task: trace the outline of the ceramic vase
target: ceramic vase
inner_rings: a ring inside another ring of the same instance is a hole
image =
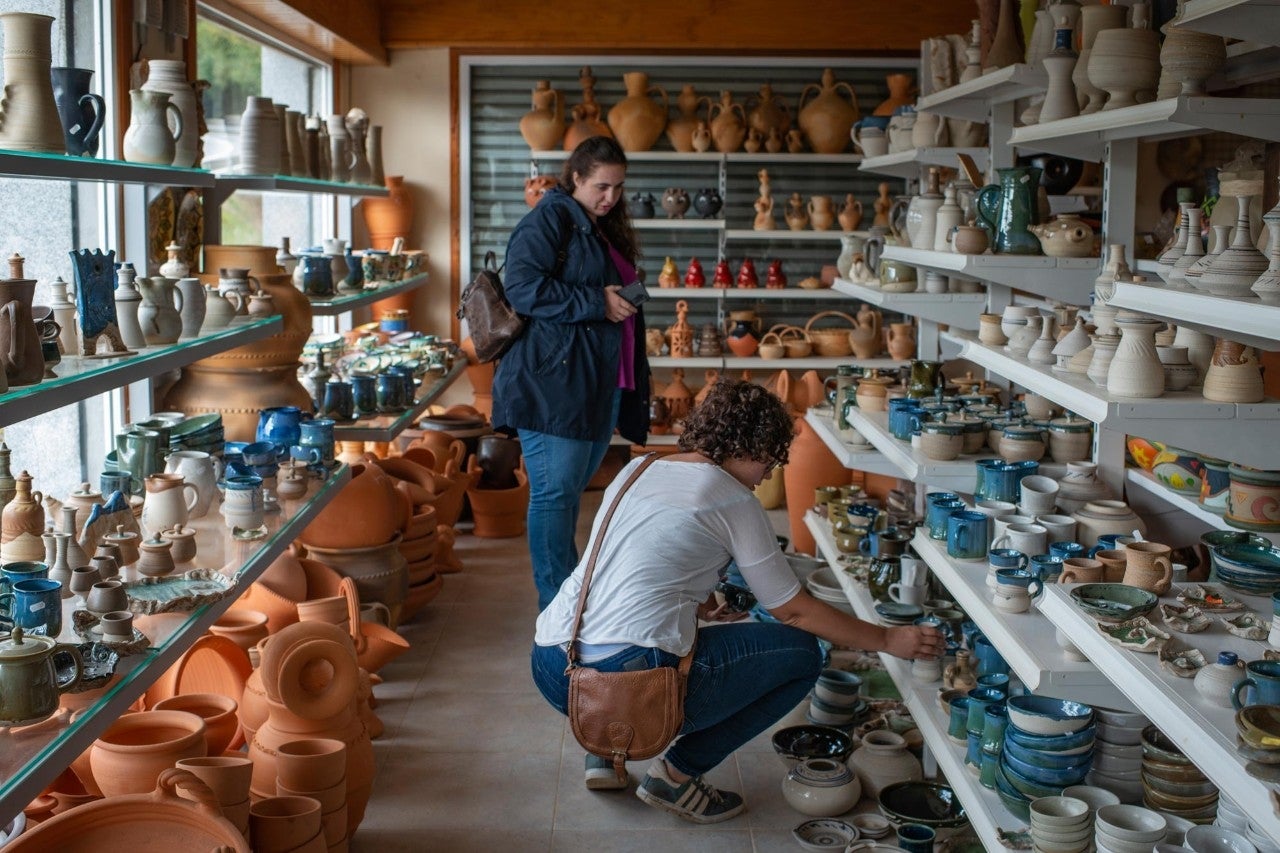
[[[815,817],[833,817],[849,811],[859,800],[861,793],[861,783],[845,763],[827,759],[807,759],[794,766],[782,782],[783,797],[790,806],[800,813]]]
[[[1119,335],[1099,335],[1094,337],[1092,347],[1092,357],[1086,373],[1092,382],[1105,389],[1108,378],[1110,362],[1114,356],[1120,341]]]
[[[271,97],[247,96],[246,107],[241,117],[239,140],[239,170],[242,174],[261,175],[273,175],[278,173],[281,167],[278,142],[280,133],[279,123]]]
[[[1026,51],[1023,41],[1022,31],[1018,18],[1017,0],[1000,0],[996,27],[990,46],[986,52],[982,64],[982,69],[1001,68],[1023,61]]]
[[[1071,78],[1079,56],[1072,47],[1073,31],[1069,28],[1057,28],[1054,33],[1054,46],[1050,53],[1041,60],[1049,79],[1044,101],[1040,108],[1038,122],[1048,122],[1079,115],[1079,108],[1075,89]],[[1065,19],[1058,24],[1066,24]]]
[[[66,154],[67,148],[53,88],[51,73],[52,61],[51,33],[54,17],[20,11],[0,14],[4,35],[3,69],[4,97],[0,107],[0,149]]]
[[[350,183],[368,185],[372,180],[372,171],[367,154],[367,138],[370,121],[366,112],[358,108],[351,108],[344,117],[343,123],[348,135],[347,147],[350,165],[347,179]]]
[[[1232,689],[1246,674],[1235,652],[1219,652],[1216,661],[1208,664],[1196,672],[1193,684],[1196,692],[1212,705],[1221,708],[1232,708]]]
[[[1180,94],[1190,96],[1201,96],[1205,94],[1204,82],[1220,70],[1226,59],[1225,42],[1221,36],[1182,28],[1171,23],[1162,28],[1165,36],[1160,53],[1160,64],[1163,72],[1162,81],[1167,78],[1170,85],[1168,91],[1162,86],[1157,96],[1172,97]]]
[[[889,325],[887,336],[887,344],[890,357],[899,360],[903,360],[911,358],[915,355],[916,349],[915,326],[911,323],[894,323]]]
[[[610,109],[607,118],[610,127],[623,149],[630,152],[650,150],[661,136],[666,124],[669,107],[667,93],[660,86],[650,86],[648,75],[640,70],[622,74],[627,95]],[[650,96],[655,92],[660,96],[660,104]]]
[[[1088,68],[1097,35],[1103,30],[1126,27],[1127,8],[1119,5],[1086,5],[1080,9],[1081,45],[1077,62],[1073,70],[1072,81],[1075,87],[1081,114],[1089,114],[1101,110],[1106,99],[1106,92],[1089,81]]]
[[[1197,288],[1218,296],[1238,297],[1252,295],[1252,286],[1267,268],[1267,258],[1255,248],[1250,236],[1249,219],[1249,198],[1238,198],[1237,220],[1231,245],[1207,263],[1201,276],[1194,283],[1188,275],[1187,282]]]
[[[855,769],[864,794],[872,798],[877,798],[881,790],[894,783],[906,781],[919,781],[924,777],[920,761],[908,751],[905,739],[897,733],[887,730],[874,730],[863,736],[862,743],[849,758],[849,766]]]
[[[684,153],[694,152],[693,135],[700,122],[699,110],[710,104],[705,96],[699,96],[693,84],[685,84],[675,100],[679,115],[667,122],[665,133],[674,150]]]
[[[181,121],[171,126],[175,140],[175,150],[171,165],[182,167],[196,166],[199,150],[199,122],[195,90],[187,78],[186,63],[181,60],[153,60],[146,61],[147,74],[146,81],[141,88],[145,91],[165,92],[170,95],[169,101],[181,116]]]
[[[1274,304],[1280,301],[1280,215],[1266,222],[1269,236],[1268,267],[1255,281],[1251,287],[1252,292],[1264,302]]]
[[[707,122],[713,144],[716,150],[722,153],[733,153],[741,148],[747,132],[745,112],[741,105],[733,102],[731,92],[726,90],[721,92],[720,101],[709,104],[707,114],[708,118]]]
[[[1172,268],[1168,273],[1166,280],[1170,285],[1187,285],[1186,270],[1202,256],[1205,252],[1201,235],[1201,226],[1202,212],[1199,207],[1191,206],[1186,209],[1186,223],[1184,228],[1185,242],[1182,252],[1173,263]]]
[[[821,84],[809,84],[802,91],[799,103],[798,123],[813,150],[818,153],[834,154],[844,151],[850,141],[850,131],[859,117],[859,112],[856,95],[849,84],[836,80],[833,69],[828,68],[823,71]],[[817,94],[811,101],[806,101],[812,92]],[[847,95],[848,100],[841,96],[841,91]]]
[[[1142,97],[1153,95],[1158,82],[1160,45],[1158,35],[1150,29],[1114,28],[1097,33],[1088,65],[1090,83],[1107,92],[1108,97],[1101,110],[1106,111],[1136,105]]]
[[[532,92],[532,109],[522,117],[519,124],[520,133],[531,149],[536,151],[553,150],[559,148],[565,132],[563,101],[560,91],[552,88],[549,80],[538,80]]]
[[[1121,340],[1108,367],[1106,386],[1109,394],[1128,397],[1149,398],[1160,397],[1164,392],[1164,370],[1155,347],[1155,334],[1163,324],[1159,321],[1141,318],[1119,318],[1116,322],[1121,332]]]
[[[1261,370],[1258,358],[1253,348],[1225,339],[1217,339],[1203,383],[1203,394],[1206,399],[1222,402],[1241,403],[1252,403],[1261,402],[1265,396]]]

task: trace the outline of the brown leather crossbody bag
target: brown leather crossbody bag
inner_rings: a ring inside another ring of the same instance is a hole
[[[569,679],[568,712],[572,730],[578,743],[590,753],[611,760],[620,780],[626,781],[626,760],[644,760],[662,753],[678,734],[683,724],[685,688],[694,652],[693,647],[679,662],[678,667],[659,667],[645,671],[605,673],[576,663],[576,643],[588,597],[589,589],[605,534],[623,495],[657,457],[652,453],[636,468],[616,494],[597,533],[583,577],[567,652]]]

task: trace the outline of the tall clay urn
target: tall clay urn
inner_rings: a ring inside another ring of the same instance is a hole
[[[385,198],[370,197],[361,201],[360,205],[373,249],[390,250],[396,237],[401,237],[408,243],[413,225],[414,207],[411,191],[405,184],[403,176],[388,176],[385,182],[390,194]]]
[[[624,150],[630,152],[650,150],[660,137],[666,126],[669,107],[667,93],[660,86],[650,86],[646,72],[632,71],[623,74],[627,95],[608,112],[608,124]],[[655,92],[662,98],[660,104],[650,96]]]
[[[3,99],[0,103],[0,148],[15,150],[67,154],[65,138],[54,95],[51,76],[52,60],[51,34],[54,18],[46,15],[21,12],[0,13],[0,22],[3,26]]]
[[[836,80],[833,69],[828,68],[823,71],[821,84],[808,84],[801,93],[798,123],[816,153],[830,154],[841,153],[850,142],[850,132],[859,115],[856,95],[849,84]],[[841,90],[847,94],[848,100],[841,96]],[[814,92],[818,93],[809,101],[809,95]]]

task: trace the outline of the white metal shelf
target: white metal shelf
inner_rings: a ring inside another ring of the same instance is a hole
[[[1043,70],[1023,63],[1018,63],[986,73],[975,79],[957,84],[919,99],[917,109],[948,117],[980,122],[988,122],[991,105],[1014,101],[1020,98],[1043,93],[1047,87],[1047,75]]]
[[[447,372],[428,383],[425,379],[421,391],[413,406],[402,412],[376,416],[358,420],[350,424],[339,424],[334,427],[334,439],[340,441],[359,441],[390,442],[414,423],[449,387],[465,370],[467,364],[465,358],[458,358]]]
[[[398,294],[415,290],[428,282],[430,277],[428,273],[422,273],[397,282],[382,282],[371,288],[366,288],[360,292],[348,294],[340,294],[330,299],[315,299],[311,301],[312,315],[330,317],[340,315],[358,308]]]
[[[0,395],[0,426],[12,424],[187,365],[196,360],[270,337],[283,329],[282,317],[241,318],[228,327],[194,339],[182,340],[174,344],[143,347],[134,355],[109,358],[86,358],[73,355],[63,356],[61,362],[53,367],[56,378],[45,379],[38,384],[11,388]]]
[[[852,356],[764,359],[757,356],[741,357],[726,355],[727,356],[675,358],[669,356],[649,357],[648,362],[652,368],[701,368],[782,370],[793,369],[808,369],[831,370],[843,365],[850,365],[860,368],[895,369],[905,366],[910,362],[891,359],[857,359]]]
[[[915,180],[920,179],[921,167],[934,166],[958,168],[959,162],[956,155],[965,154],[972,157],[980,172],[986,173],[989,158],[987,148],[961,147],[925,147],[890,153],[875,157],[864,158],[860,166],[860,171],[875,174]]]
[[[968,333],[956,332],[945,335],[962,346],[960,357],[984,367],[1106,428],[1120,433],[1147,436],[1180,447],[1221,456],[1226,455],[1243,464],[1264,469],[1280,469],[1280,444],[1275,441],[1280,415],[1280,403],[1272,401],[1255,404],[1221,403],[1207,400],[1195,391],[1171,392],[1160,398],[1146,399],[1114,396],[1079,374],[1052,371],[1049,367],[1034,365],[987,346]]]
[[[1007,613],[997,610],[992,603],[992,594],[985,581],[988,569],[986,560],[964,561],[955,560],[946,553],[946,543],[929,538],[923,527],[917,528],[911,545],[950,593],[952,598],[997,649],[1027,688],[1037,693],[1123,710],[1132,708],[1127,699],[1093,663],[1069,660],[1058,643],[1051,624],[1035,607],[1024,613]]]
[[[46,179],[208,188],[215,186],[215,175],[205,170],[63,155],[46,153],[0,150],[0,175],[13,178]]]
[[[1098,631],[1094,619],[1079,609],[1068,595],[1072,585],[1048,585],[1039,605],[1042,612],[1059,629],[1070,636],[1073,643],[1099,667],[1166,736],[1170,738],[1205,775],[1248,814],[1252,822],[1271,839],[1280,843],[1280,820],[1272,805],[1274,786],[1255,779],[1245,770],[1246,761],[1236,752],[1235,712],[1229,707],[1212,706],[1195,690],[1193,679],[1176,677],[1161,671],[1157,655],[1136,653],[1117,647]],[[1261,659],[1268,644],[1234,637],[1217,624],[1203,633],[1177,637],[1200,650],[1212,662],[1219,651],[1235,651],[1243,662]],[[1269,602],[1262,598],[1244,597],[1254,612],[1270,612]]]
[[[1088,305],[1095,280],[1100,270],[1100,258],[1056,258],[1040,255],[971,255],[897,246],[886,246],[881,257],[961,277],[993,282],[1050,299],[1081,306]]]
[[[864,159],[861,155],[852,153],[825,154],[809,152],[794,153],[786,152],[773,153],[763,152],[752,153],[746,152],[734,152],[724,155],[726,162],[733,163],[762,164],[795,162],[804,164],[857,165]]]
[[[1155,496],[1172,507],[1188,514],[1216,529],[1234,531],[1239,529],[1228,524],[1223,517],[1206,509],[1194,497],[1173,491],[1159,482],[1152,473],[1141,469],[1129,467],[1126,471],[1126,482],[1128,486],[1141,489]],[[1273,544],[1280,545],[1280,533],[1267,533],[1259,531],[1250,531],[1256,534],[1269,538]]]
[[[1187,29],[1272,45],[1280,45],[1280,0],[1187,0],[1180,17],[1175,23]]]
[[[726,239],[745,241],[784,241],[837,242],[847,234],[865,237],[870,236],[870,232],[864,231],[845,232],[838,229],[819,231],[808,228],[798,230],[784,229],[774,229],[730,228],[725,231]]]
[[[966,747],[954,743],[947,738],[948,715],[943,712],[937,697],[943,683],[921,684],[912,679],[909,663],[883,653],[880,658],[899,691],[946,781],[956,793],[964,807],[972,828],[988,850],[1002,850],[997,830],[1019,828],[1025,824],[1005,808],[996,791],[983,787],[976,776],[964,764]],[[878,623],[873,600],[867,589],[841,568],[830,528],[826,521],[810,512],[805,515],[805,523],[814,536],[820,551],[830,564],[837,581],[848,598],[857,616],[865,621]]]
[[[1219,131],[1271,141],[1280,140],[1280,99],[1200,97],[1180,96],[1172,98],[1017,128],[1013,130],[1010,141],[1013,146],[1029,151],[1045,152],[1099,162],[1104,157],[1106,144],[1112,141],[1177,136]]]
[[[325,482],[313,482],[307,495],[299,501],[281,501],[281,513],[267,516],[268,533],[263,539],[247,541],[234,540],[216,508],[205,517],[189,523],[197,532],[198,553],[194,565],[222,570],[236,581],[233,591],[220,601],[188,613],[148,618],[152,648],[144,655],[122,658],[118,669],[123,677],[88,708],[73,719],[63,711],[43,723],[23,729],[3,731],[4,746],[0,754],[0,823],[6,823],[34,798],[143,694],[158,676],[168,669],[290,544],[350,478],[350,469],[343,464]],[[70,625],[69,609],[74,600],[68,600],[64,609],[69,612],[63,623]]]
[[[707,300],[744,301],[789,299],[813,301],[832,301],[834,297],[832,288],[809,289],[792,286],[781,288],[767,288],[763,287],[751,288],[718,288],[709,286],[698,288],[679,287],[675,288],[649,288],[650,299],[684,299]]]
[[[980,315],[985,309],[987,298],[986,293],[931,293],[920,291],[905,293],[896,293],[885,291],[877,287],[838,278],[833,289],[842,294],[907,315],[915,316],[925,320],[967,330],[978,329]]]
[[[707,231],[720,231],[725,229],[725,220],[715,218],[673,218],[665,219],[664,218],[637,218],[632,220],[633,227],[637,230],[672,231],[686,231],[690,230]]]
[[[845,468],[893,477],[900,477],[900,470],[886,459],[880,452],[863,446],[854,446],[845,442],[834,425],[831,410],[811,408],[805,413],[805,419]]]
[[[912,448],[909,442],[900,441],[889,432],[887,426],[887,412],[869,412],[855,408],[849,410],[847,416],[851,425],[861,433],[905,479],[957,492],[972,492],[976,481],[976,466],[970,458],[949,462],[932,461],[917,449]]]
[[[1128,282],[1115,282],[1115,294],[1108,302],[1117,307],[1137,311],[1218,337],[1223,337],[1266,350],[1280,350],[1280,304],[1265,303],[1254,297],[1235,297],[1217,296],[1187,288]],[[1139,270],[1154,273],[1157,265],[1154,261],[1139,262]]]

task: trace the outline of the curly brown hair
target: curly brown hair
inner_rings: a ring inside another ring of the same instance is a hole
[[[730,458],[744,458],[774,466],[786,464],[795,429],[793,418],[779,399],[761,386],[745,381],[722,379],[714,383],[704,400],[684,418],[685,428],[678,441],[681,451],[700,453],[719,465]]]

